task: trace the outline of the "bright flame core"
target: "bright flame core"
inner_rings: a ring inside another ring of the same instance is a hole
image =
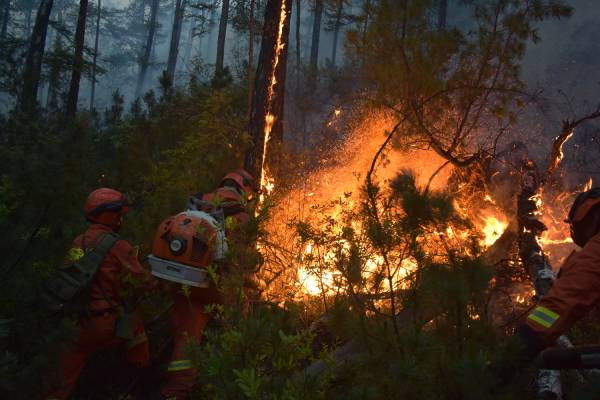
[[[480,244],[486,248],[492,246],[500,237],[504,232],[508,226],[508,222],[504,220],[500,220],[497,216],[489,216],[482,219],[485,224],[486,225],[482,228],[482,232],[484,236]]]

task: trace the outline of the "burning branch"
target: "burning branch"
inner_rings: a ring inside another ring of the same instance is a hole
[[[555,138],[550,155],[550,160],[544,176],[544,183],[548,181],[551,176],[560,164],[564,157],[563,148],[564,144],[574,135],[576,129],[580,124],[589,120],[600,118],[600,104],[595,111],[581,118],[574,120],[564,120],[561,134]]]

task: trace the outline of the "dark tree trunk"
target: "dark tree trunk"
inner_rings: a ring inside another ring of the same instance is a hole
[[[35,109],[40,78],[48,25],[53,4],[53,0],[42,0],[37,14],[34,28],[32,33],[24,71],[24,82],[20,102],[20,109],[24,112],[31,112]]]
[[[183,22],[184,12],[186,5],[186,0],[176,0],[176,6],[174,16],[172,33],[171,38],[168,62],[167,67],[167,75],[172,83],[174,82],[174,78],[176,69],[179,47],[180,40]]]
[[[92,83],[91,89],[90,102],[90,110],[91,112],[94,108],[96,81],[97,61],[99,42],[100,29],[101,13],[101,0],[98,0],[97,8],[95,40],[93,60],[92,73],[91,83]]]
[[[147,37],[143,55],[140,61],[140,67],[136,89],[136,97],[140,96],[142,91],[146,76],[152,52],[152,49],[155,37],[157,24],[158,12],[159,4],[159,0],[152,0],[151,7],[151,12]]]
[[[218,36],[217,49],[215,69],[217,73],[222,71],[224,66],[224,54],[228,21],[229,9],[229,0],[223,0],[222,9],[220,18]]]
[[[48,89],[46,102],[46,106],[48,109],[55,110],[58,108],[58,99],[59,95],[61,74],[61,70],[60,66],[58,62],[54,61],[50,67],[48,81]],[[56,35],[54,47],[54,51],[57,52],[62,50],[62,44],[60,35]]]
[[[366,43],[366,38],[368,29],[368,25],[370,16],[371,8],[371,2],[370,0],[366,0],[364,6],[364,17],[362,30],[362,34],[363,44]]]
[[[344,0],[338,0],[338,6],[336,11],[333,42],[331,60],[332,67],[335,67],[336,63],[336,59],[338,46],[339,35],[341,26],[342,13],[343,13]]]
[[[6,37],[8,26],[8,25],[10,18],[10,0],[5,0],[4,2],[2,18],[2,25],[0,33],[0,41],[3,41]]]
[[[249,130],[250,135],[253,141],[253,148],[247,153],[245,166],[249,172],[260,178],[262,168],[270,164],[273,160],[271,153],[265,154],[266,142],[277,147],[283,140],[283,117],[287,58],[292,0],[268,0],[265,7],[265,13],[263,33],[261,47],[256,73]],[[285,8],[285,15],[281,22],[282,8]],[[281,23],[281,37],[279,35]]]
[[[73,68],[67,102],[67,108],[66,113],[67,121],[74,119],[77,109],[81,76],[83,65],[83,53],[85,41],[85,35],[88,0],[80,0],[80,5],[74,44],[75,44],[75,50],[73,64]]]
[[[32,18],[33,10],[32,6],[30,5],[27,10],[26,17],[26,29],[28,36],[31,32],[31,22]]]
[[[310,60],[309,83],[312,88],[315,85],[318,66],[319,49],[320,39],[321,24],[323,11],[323,0],[315,0],[314,18],[313,22],[312,37]]]
[[[50,66],[48,81],[48,89],[46,101],[46,106],[48,109],[55,110],[58,108],[58,101],[61,79],[61,64],[55,60],[53,61]],[[55,33],[54,36],[54,52],[57,53],[63,49],[62,41],[62,35]],[[58,14],[58,20],[59,24],[62,24],[62,10]]]
[[[366,44],[367,40],[367,36],[369,24],[369,20],[371,11],[371,0],[365,0],[363,12],[364,12],[363,18],[362,35],[362,42],[363,48]],[[362,56],[362,60],[363,64],[364,64],[366,60],[365,59],[366,54],[363,50]]]
[[[250,0],[249,28],[248,57],[248,69],[247,73],[248,85],[248,114],[250,117],[252,110],[252,103],[254,83],[253,75],[254,69],[254,16],[255,0]]]
[[[299,90],[300,86],[301,59],[301,0],[296,0],[297,9],[296,16],[295,36],[296,42],[296,90]]]
[[[447,11],[447,0],[439,0],[438,8],[438,31],[442,31],[446,29]]]

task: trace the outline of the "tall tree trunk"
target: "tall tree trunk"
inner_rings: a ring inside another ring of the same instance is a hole
[[[56,110],[58,107],[58,100],[60,87],[61,71],[60,64],[55,61],[51,64],[50,68],[48,80],[48,89],[46,101],[46,108],[53,110]],[[54,46],[54,51],[57,52],[62,50],[62,46],[61,35],[56,35]]]
[[[208,39],[206,42],[206,48],[204,53],[206,54],[206,58],[209,59],[212,48],[212,44],[214,43],[214,37],[216,14],[216,6],[218,0],[214,0],[211,8],[209,20],[209,24]]]
[[[252,110],[252,103],[254,84],[253,74],[254,70],[254,16],[255,0],[250,0],[249,21],[248,56],[248,68],[247,72],[248,86],[248,116],[250,117]]]
[[[216,73],[222,72],[224,65],[224,54],[228,21],[229,9],[229,0],[223,0],[219,26],[218,36],[217,49],[215,69]]]
[[[321,25],[323,10],[323,0],[315,0],[314,18],[313,22],[311,50],[309,68],[310,68],[309,75],[309,84],[311,88],[315,86],[317,76],[320,38]]]
[[[364,9],[364,14],[363,19],[364,17],[362,31],[363,45],[366,41],[366,39],[368,28],[368,24],[370,16],[371,8],[371,1],[369,0],[365,0]]]
[[[277,147],[283,140],[283,120],[287,58],[292,0],[268,0],[266,4],[261,48],[257,66],[251,115],[249,129],[249,133],[253,141],[253,146],[246,156],[245,166],[249,172],[261,178],[261,186],[265,187],[261,171],[273,162],[273,154],[266,152],[269,141]]]
[[[446,29],[447,11],[447,0],[439,0],[438,9],[438,31],[442,31]]]
[[[5,0],[4,3],[2,18],[2,24],[0,34],[0,41],[4,41],[6,37],[10,15],[10,7],[11,1],[9,0]]]
[[[83,53],[85,41],[85,35],[87,12],[88,4],[88,0],[80,0],[80,4],[74,43],[75,45],[75,50],[73,64],[73,68],[67,102],[67,108],[66,113],[67,121],[74,119],[77,109],[81,76],[83,65]]]
[[[186,48],[183,60],[185,66],[188,64],[192,56],[193,46],[194,48],[195,32],[195,21],[192,19],[189,24],[188,37],[188,39],[186,43]]]
[[[29,5],[27,9],[26,16],[26,29],[27,35],[30,35],[31,31],[31,23],[33,11],[33,5]]]
[[[100,29],[101,11],[101,0],[98,0],[97,9],[96,27],[95,38],[94,53],[93,57],[92,76],[91,82],[92,84],[91,88],[90,105],[90,110],[91,112],[94,108],[95,95],[96,81],[97,61],[99,42]]]
[[[151,12],[148,31],[144,52],[140,61],[140,67],[136,89],[136,98],[140,96],[142,91],[152,52],[153,43],[155,38],[157,23],[159,4],[159,0],[152,0],[151,7]]]
[[[184,12],[186,5],[186,0],[176,0],[176,6],[174,16],[172,33],[171,38],[167,68],[167,75],[172,83],[174,83],[174,80],[176,68],[181,34],[183,22]]]
[[[296,17],[295,35],[296,43],[296,90],[299,90],[300,86],[301,61],[301,0],[296,0],[296,4],[297,8]]]
[[[58,109],[58,96],[60,88],[61,70],[61,64],[55,60],[53,61],[50,66],[48,81],[48,90],[46,100],[46,108],[53,110]],[[62,35],[55,32],[54,37],[54,52],[57,53],[63,49],[62,41]],[[58,14],[58,22],[61,26],[63,19],[63,13],[61,9]]]
[[[47,31],[51,12],[53,4],[53,0],[42,0],[37,14],[34,28],[32,33],[24,70],[24,82],[20,102],[20,109],[24,112],[31,112],[35,110],[38,89],[46,40]]]
[[[362,44],[364,47],[367,41],[367,35],[369,23],[370,14],[371,10],[371,0],[365,0],[364,7],[364,16],[362,31]],[[362,55],[363,63],[365,62],[364,56],[365,58],[365,53],[364,51]]]
[[[334,34],[332,50],[331,61],[332,67],[335,67],[336,63],[337,50],[338,46],[339,34],[341,26],[342,13],[343,13],[344,0],[338,0],[338,5],[335,18]]]

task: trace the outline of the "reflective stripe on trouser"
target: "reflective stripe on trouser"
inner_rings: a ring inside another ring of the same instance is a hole
[[[187,399],[196,380],[197,371],[190,360],[190,356],[189,351],[201,341],[202,334],[208,321],[209,317],[204,311],[206,303],[202,301],[197,301],[193,296],[189,298],[183,295],[174,295],[174,305],[172,310],[171,319],[173,334],[174,345],[170,363],[168,367],[167,381],[160,392],[167,398],[173,397],[179,400]]]
[[[551,327],[560,317],[560,315],[545,307],[541,306],[538,306],[529,314],[528,319],[538,324],[547,329]]]
[[[194,368],[193,364],[192,364],[191,360],[173,360],[168,366],[167,372],[173,372],[182,371]]]

